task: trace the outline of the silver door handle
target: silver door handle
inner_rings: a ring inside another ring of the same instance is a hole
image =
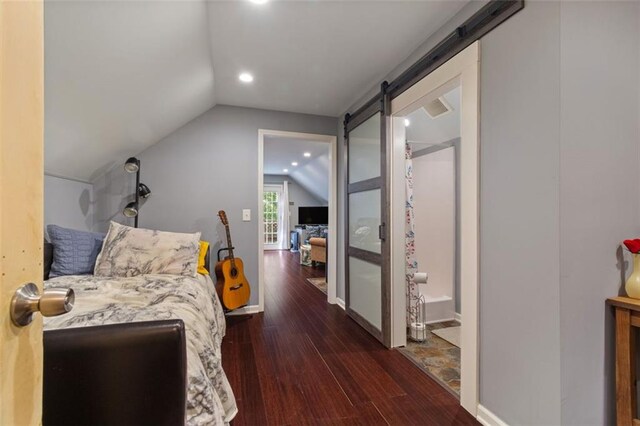
[[[17,289],[12,299],[10,307],[10,311],[12,322],[17,326],[21,327],[30,324],[33,319],[33,314],[38,311],[44,316],[55,316],[67,313],[72,310],[75,299],[74,291],[71,289],[51,289],[45,290],[41,296],[35,283],[28,283]]]

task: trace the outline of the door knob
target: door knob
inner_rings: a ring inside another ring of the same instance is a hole
[[[69,312],[73,307],[75,299],[74,291],[71,289],[51,289],[45,290],[41,296],[35,283],[28,283],[17,289],[12,299],[10,307],[10,311],[12,322],[17,326],[25,326],[31,323],[34,313],[39,311],[44,316],[57,316]]]

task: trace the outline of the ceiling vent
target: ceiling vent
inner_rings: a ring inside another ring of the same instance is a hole
[[[448,113],[452,111],[453,109],[443,96],[442,96],[430,102],[423,106],[423,108],[429,117],[433,119],[437,118]]]

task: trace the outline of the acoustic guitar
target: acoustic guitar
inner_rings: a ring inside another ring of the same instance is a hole
[[[250,297],[250,286],[244,274],[242,259],[235,257],[232,244],[229,224],[225,211],[222,210],[218,212],[221,223],[225,226],[228,249],[228,256],[216,264],[215,269],[215,274],[217,278],[216,289],[225,309],[231,311],[247,305]]]

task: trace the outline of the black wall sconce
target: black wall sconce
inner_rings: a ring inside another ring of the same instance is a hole
[[[127,173],[136,173],[136,185],[135,200],[127,204],[122,213],[127,217],[134,217],[134,227],[138,227],[139,212],[140,204],[140,198],[146,199],[151,195],[151,191],[148,186],[140,182],[140,160],[134,157],[130,157],[125,163],[124,168]]]

